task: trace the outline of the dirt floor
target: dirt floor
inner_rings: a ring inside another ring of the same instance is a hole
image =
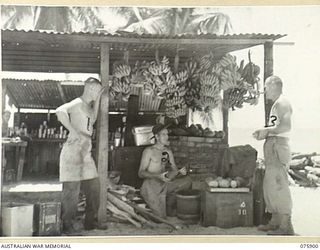
[[[183,228],[179,230],[172,230],[165,225],[159,224],[159,226],[156,230],[147,228],[143,229],[138,229],[132,225],[108,222],[109,229],[104,231],[100,230],[85,231],[81,231],[82,236],[109,236],[152,235],[258,235],[266,235],[266,233],[258,231],[256,227],[252,227],[248,228],[240,227],[228,229],[224,229],[216,227],[203,227],[199,225],[186,225],[180,224]],[[320,188],[310,188],[296,187],[292,186],[291,188],[293,199],[294,208],[293,209],[293,223],[296,233],[301,236],[320,236]],[[173,217],[169,218],[172,222],[179,222],[179,220]]]

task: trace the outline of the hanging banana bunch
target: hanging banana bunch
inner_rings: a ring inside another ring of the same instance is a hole
[[[112,84],[110,88],[110,92],[112,97],[116,99],[121,99],[124,101],[128,101],[130,94],[131,76],[130,78],[131,72],[131,68],[129,65],[121,63],[122,64],[114,64],[113,67],[113,75]]]
[[[231,110],[235,110],[235,108],[242,108],[245,101],[245,94],[247,93],[247,89],[245,88],[233,88],[226,90],[226,92],[227,97],[223,102],[223,104],[227,107],[233,109]]]
[[[237,69],[239,69],[236,63],[236,57],[229,54],[226,54],[215,66],[215,72],[220,78],[220,85],[222,90],[227,90],[229,89],[238,87],[239,83],[241,79],[241,76]]]
[[[237,73],[241,76],[239,81],[237,83],[237,87],[227,89],[226,93],[228,97],[224,101],[224,105],[226,105],[233,110],[236,108],[242,108],[244,103],[248,103],[252,105],[257,105],[259,97],[259,85],[258,87],[259,78],[258,76],[260,72],[260,67],[251,62],[251,51],[248,52],[249,63],[244,66],[244,60],[240,61],[240,65],[237,69]]]
[[[166,79],[167,75],[171,70],[169,66],[169,60],[167,57],[163,57],[163,58],[160,62],[152,61],[149,65],[148,67],[143,70],[144,82],[143,81],[144,87],[144,93],[148,95],[152,95],[155,98],[164,98],[167,85]]]
[[[249,50],[248,55],[249,62],[250,63],[246,64],[241,73],[241,76],[244,80],[245,81],[253,86],[254,86],[258,83],[260,79],[258,76],[260,73],[260,67],[254,64],[251,60],[251,53]]]
[[[188,78],[188,74],[187,70],[184,70],[174,75],[171,71],[167,73],[166,80],[167,88],[165,91],[166,100],[165,104],[166,110],[166,115],[167,117],[176,119],[177,118],[186,115],[187,107],[184,97],[186,93],[187,89],[186,91],[185,83]]]
[[[219,106],[221,102],[220,88],[220,84],[219,79],[215,74],[204,73],[200,73],[200,83],[201,87],[199,95],[200,95],[200,99],[197,103],[202,107],[202,110],[211,110]]]
[[[199,104],[195,101],[200,99],[200,91],[201,87],[199,77],[199,70],[198,66],[199,64],[194,60],[189,60],[189,61],[185,63],[184,67],[186,70],[188,74],[188,79],[187,77],[185,85],[186,87],[186,93],[184,97],[187,106],[194,109],[200,109]]]
[[[212,72],[213,68],[214,63],[215,65],[215,60],[214,56],[212,52],[208,53],[210,54],[205,55],[200,58],[199,66],[199,70],[202,72],[207,72],[214,73]]]

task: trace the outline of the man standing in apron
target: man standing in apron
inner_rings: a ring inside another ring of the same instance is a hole
[[[77,206],[79,199],[80,187],[86,196],[86,210],[85,215],[84,228],[88,230],[100,228],[97,222],[97,215],[99,207],[100,186],[96,166],[91,154],[92,145],[91,138],[93,131],[93,125],[96,121],[100,102],[100,98],[103,91],[100,81],[94,78],[88,78],[85,82],[83,95],[57,108],[56,114],[59,120],[69,132],[68,138],[63,147],[60,156],[60,180],[63,184],[62,199],[62,213],[63,231],[68,234],[77,233],[74,227],[77,210]]]
[[[289,133],[291,129],[291,122],[292,108],[289,102],[282,96],[282,80],[276,76],[267,77],[265,84],[265,90],[266,98],[273,101],[273,105],[270,112],[269,123],[267,127],[263,129],[255,131],[253,135],[257,140],[261,140],[265,139],[264,149],[265,165],[265,174],[263,182],[264,195],[264,199],[266,203],[266,210],[272,214],[272,218],[267,225],[260,225],[257,230],[266,231],[271,235],[294,235],[294,232],[291,220],[292,208],[292,200],[289,186],[288,175],[288,171],[291,155],[289,144]]]

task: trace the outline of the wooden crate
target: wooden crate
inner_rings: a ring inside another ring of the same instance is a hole
[[[39,203],[35,204],[34,209],[34,229],[35,233],[34,234],[38,236],[51,236],[60,235],[61,233],[61,203],[59,202],[46,202],[44,203]]]
[[[234,192],[229,188],[228,190],[208,192],[207,190],[202,192],[201,205],[201,224],[204,226],[215,226],[223,228],[242,227],[248,227],[253,225],[253,201],[252,192],[247,191],[243,190],[239,192]]]

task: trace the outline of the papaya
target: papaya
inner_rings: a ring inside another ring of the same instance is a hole
[[[233,180],[229,182],[231,183],[230,184],[231,188],[236,188],[238,186],[237,181]]]

